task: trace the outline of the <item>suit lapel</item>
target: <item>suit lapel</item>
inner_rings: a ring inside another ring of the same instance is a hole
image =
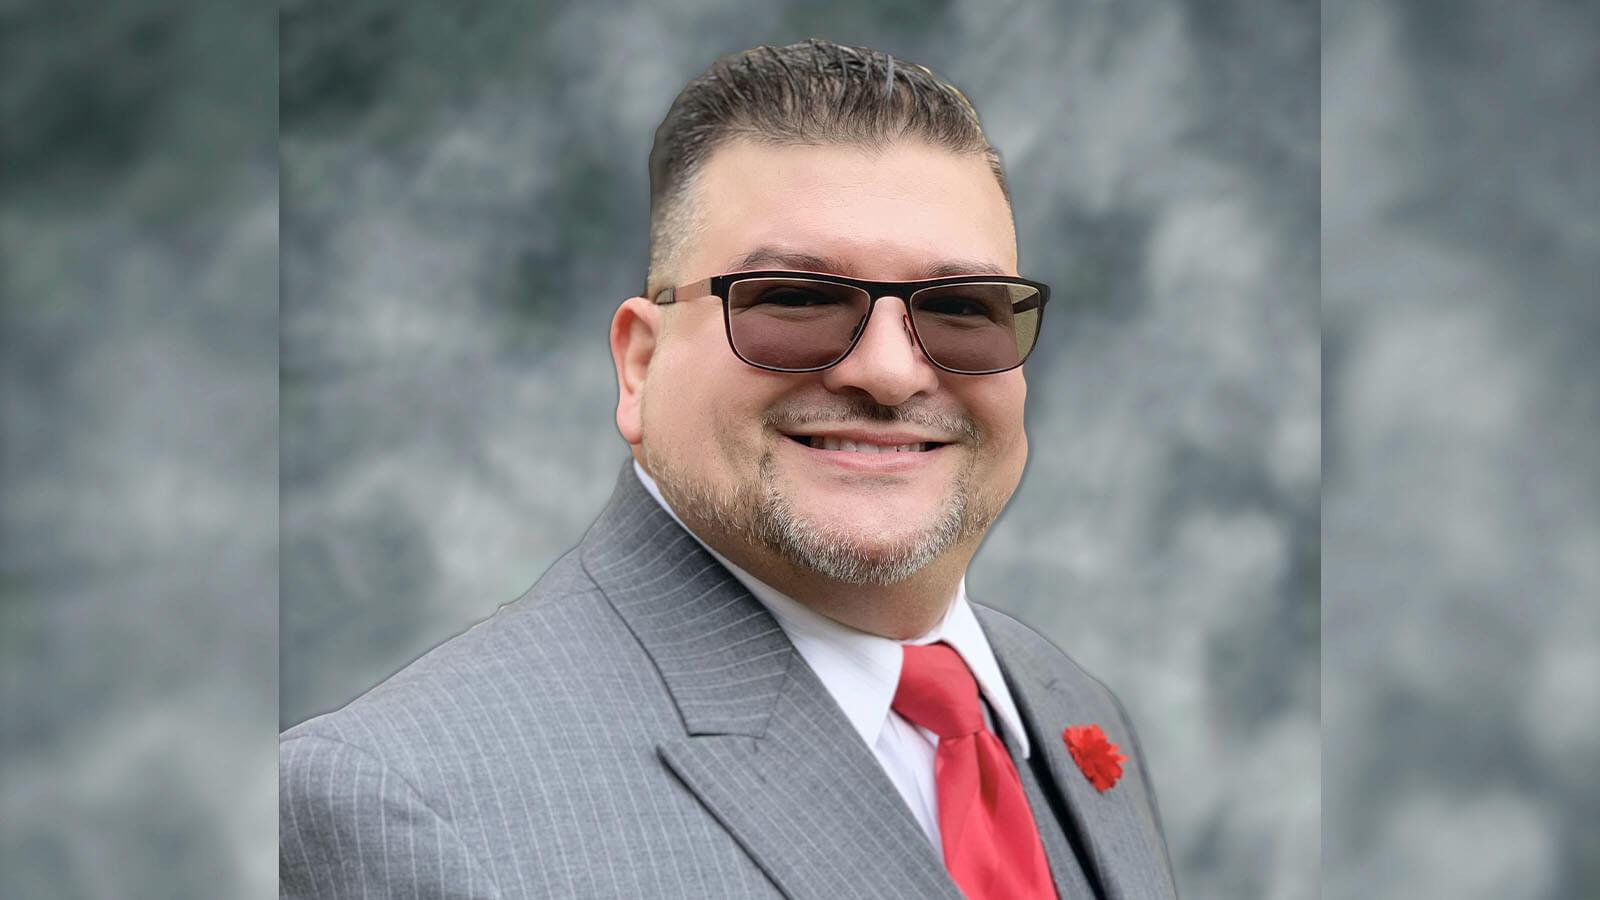
[[[583,564],[654,661],[683,717],[687,736],[658,744],[658,755],[784,893],[791,898],[891,897],[960,898],[940,859],[871,752],[767,610],[651,498],[627,466],[612,501],[579,548]]]
[[[1100,894],[1108,900],[1143,900],[1148,897],[1175,898],[1169,878],[1170,869],[1144,778],[1133,758],[1132,737],[1123,728],[1119,711],[1101,686],[1085,675],[1080,685],[1058,677],[1025,641],[1003,625],[997,613],[974,606],[1029,732],[1033,752],[1043,753],[1050,774],[1065,803],[1070,821],[1062,824],[1073,829],[1088,858],[1083,861],[1086,874],[1100,886]],[[1128,757],[1122,779],[1104,794],[1093,787],[1069,754],[1062,733],[1067,726],[1097,723]]]
[[[1049,796],[1051,789],[1048,782],[1036,776],[1033,762],[1021,755],[1020,749],[1005,730],[1001,729],[1001,737],[1021,780],[1043,845],[1058,894],[1062,898],[1092,898],[1098,896],[1084,871],[1080,856],[1073,848],[1067,835],[1067,826],[1057,812],[1060,805]],[[1037,747],[1038,741],[1030,735],[1030,741]]]
[[[796,657],[796,676],[780,698],[768,731],[764,736],[708,735],[664,743],[659,749],[662,758],[741,844],[786,895],[796,900],[852,897],[961,898],[929,842],[874,758],[809,669]]]

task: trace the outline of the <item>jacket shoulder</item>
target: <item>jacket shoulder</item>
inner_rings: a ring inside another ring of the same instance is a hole
[[[300,736],[282,744],[279,789],[279,882],[281,898],[341,896],[396,896],[403,892],[429,896],[457,895],[492,898],[500,895],[493,875],[480,855],[466,845],[449,819],[413,787],[407,776],[360,747],[313,736]]]
[[[532,588],[482,621],[438,645],[345,706],[295,725],[280,736],[280,746],[302,738],[316,738],[354,747],[382,758],[411,775],[424,796],[433,778],[475,758],[458,746],[464,741],[499,738],[514,722],[519,729],[542,728],[583,735],[574,723],[592,723],[600,709],[624,696],[631,702],[647,702],[660,681],[642,648],[572,552],[555,563]],[[527,734],[510,734],[503,740],[528,739]]]

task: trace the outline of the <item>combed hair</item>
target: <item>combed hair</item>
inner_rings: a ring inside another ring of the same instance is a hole
[[[656,132],[650,158],[650,259],[644,296],[651,297],[669,285],[674,261],[694,234],[697,223],[687,195],[715,148],[740,138],[777,146],[844,144],[882,151],[901,139],[914,138],[955,153],[982,155],[996,178],[1008,205],[1010,198],[999,153],[985,138],[976,110],[962,92],[927,69],[879,51],[813,39],[779,48],[763,46],[720,58],[679,93]]]

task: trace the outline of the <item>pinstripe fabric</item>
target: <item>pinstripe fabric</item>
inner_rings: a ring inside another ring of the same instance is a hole
[[[1048,815],[1061,830],[1041,829],[1058,887],[1077,878],[1063,869],[1080,867],[1106,900],[1138,900],[1177,897],[1164,835],[1141,748],[1121,704],[1109,690],[1031,628],[996,610],[975,604],[976,613],[993,648],[1027,727],[1031,744],[1043,759],[1048,780],[1041,778],[1011,747],[1037,820]],[[1109,739],[1125,751],[1133,761],[1112,789],[1102,794],[1092,786],[1069,755],[1062,732],[1069,725],[1099,723]],[[1081,850],[1076,859],[1066,860],[1059,836]],[[1065,813],[1041,814],[1042,805]]]
[[[1015,741],[1006,734],[1000,734],[1020,778],[1028,804],[1034,815],[1034,822],[1040,835],[1058,894],[1066,898],[1086,898],[1102,896],[1090,885],[1072,840],[1063,824],[1067,820],[1058,794],[1047,777],[1042,783],[1035,766],[1042,755],[1036,753],[1030,758],[1023,757]],[[1038,739],[1030,733],[1029,739],[1036,747]]]
[[[280,890],[283,897],[621,897],[960,898],[932,847],[870,751],[765,609],[656,504],[625,466],[617,492],[589,534],[521,599],[426,655],[346,707],[289,729],[280,741]],[[1064,837],[1053,842],[1052,868],[1069,896],[1087,896],[1083,871],[1094,873],[1107,897],[1171,897],[1165,852],[1140,763],[1104,798],[1062,790],[1070,826],[1085,833],[1090,863],[1079,868]],[[1060,745],[1059,728],[1090,716],[1124,747],[1135,746],[1110,695],[1025,627],[980,607],[978,613],[1025,716],[1034,710],[1051,724],[1029,739]],[[1045,794],[1035,790],[1036,816],[1050,815]]]

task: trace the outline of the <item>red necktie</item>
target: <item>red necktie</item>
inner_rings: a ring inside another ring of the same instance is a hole
[[[939,739],[934,762],[939,822],[946,866],[953,880],[970,900],[1057,898],[1044,850],[1015,767],[998,737],[985,726],[976,682],[959,654],[945,643],[922,646],[903,645],[904,663],[892,708],[906,719],[935,733]]]

